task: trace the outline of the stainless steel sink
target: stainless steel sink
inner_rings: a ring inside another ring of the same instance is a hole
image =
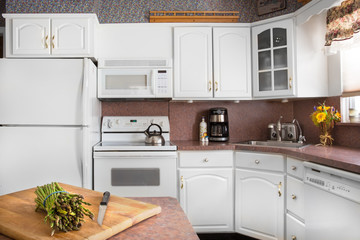
[[[303,143],[300,143],[288,141],[275,141],[270,140],[266,141],[251,141],[241,142],[237,144],[245,145],[249,145],[264,146],[280,147],[293,148],[302,148],[307,146],[309,146]]]

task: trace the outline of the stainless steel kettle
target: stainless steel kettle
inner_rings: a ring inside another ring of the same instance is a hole
[[[153,124],[153,122],[144,132],[146,136],[145,141],[146,143],[154,145],[163,145],[165,144],[165,140],[163,136],[162,135],[162,131],[161,127],[157,124]],[[152,126],[156,126],[159,128],[160,132],[158,132],[155,130],[154,129],[151,133],[150,130],[150,129]]]

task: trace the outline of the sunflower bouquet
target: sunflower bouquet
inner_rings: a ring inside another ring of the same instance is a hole
[[[339,122],[341,120],[341,116],[339,112],[332,106],[327,106],[326,107],[325,102],[318,106],[314,106],[314,111],[310,116],[315,126],[319,127],[320,131],[320,145],[326,146],[327,145],[331,145],[334,140],[331,136],[331,132],[334,127],[335,122]]]

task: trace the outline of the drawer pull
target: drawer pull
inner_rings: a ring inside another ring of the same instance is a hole
[[[181,188],[182,190],[184,186],[183,181],[183,176],[181,176]]]
[[[279,182],[278,187],[278,192],[280,198],[282,195],[281,189],[282,185],[282,182]]]
[[[298,238],[294,235],[292,235],[291,238],[291,240],[296,240]]]
[[[291,197],[294,201],[297,197],[295,194],[292,194]]]
[[[210,161],[206,158],[202,161],[206,163]]]
[[[291,168],[294,172],[297,168],[296,166],[292,166]]]
[[[255,163],[258,164],[261,162],[259,160],[255,160]]]

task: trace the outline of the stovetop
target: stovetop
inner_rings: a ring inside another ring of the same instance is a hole
[[[177,150],[177,146],[168,141],[166,141],[164,145],[156,145],[148,144],[144,142],[140,142],[118,141],[103,141],[94,146],[94,151],[98,152],[105,151],[175,151]]]

